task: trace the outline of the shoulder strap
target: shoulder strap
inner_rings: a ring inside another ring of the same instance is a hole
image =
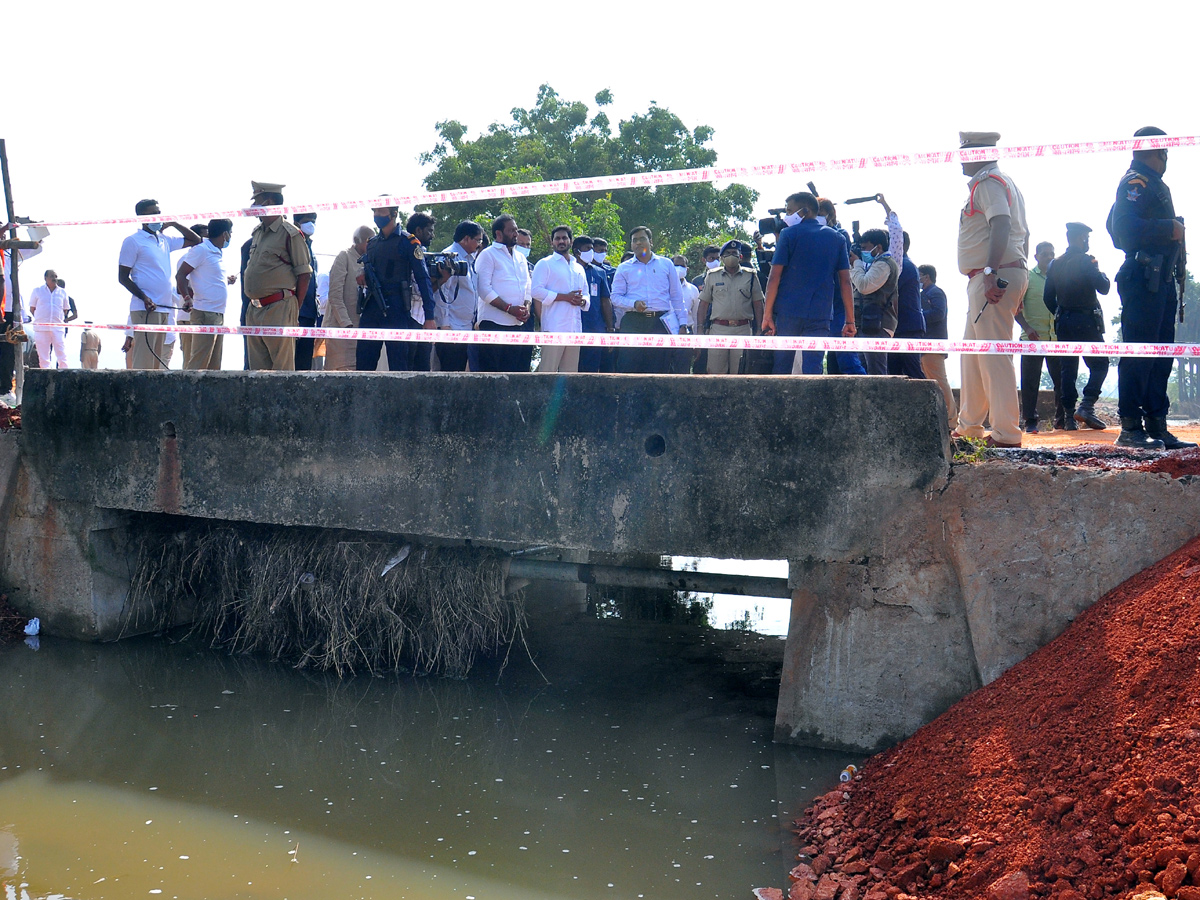
[[[981,180],[971,187],[969,198],[968,209],[965,216],[972,216],[978,212],[974,205],[974,192],[983,181]],[[999,176],[992,173],[988,173],[987,177],[995,180],[1001,184],[1005,189],[1006,197],[1011,206],[1012,201],[1010,189],[1005,180]]]

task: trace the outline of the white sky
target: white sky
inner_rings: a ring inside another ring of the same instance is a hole
[[[1200,17],[1196,4],[1160,2],[1144,17],[1131,5],[1006,1],[979,8],[942,1],[870,7],[827,4],[609,3],[591,7],[469,4],[439,7],[404,3],[336,5],[297,0],[206,5],[152,2],[41,2],[10,4],[4,22],[7,99],[3,117],[18,213],[47,220],[129,215],[140,197],[156,197],[165,213],[245,207],[251,179],[285,182],[288,203],[317,202],[421,190],[418,154],[434,145],[436,120],[457,118],[475,134],[516,106],[531,107],[539,84],[549,82],[565,99],[589,101],[603,87],[614,91],[613,123],[658,101],[690,126],[711,125],[720,162],[730,164],[787,161],[955,147],[958,129],[997,130],[1008,145],[1116,138],[1153,123],[1178,136],[1200,132],[1192,98],[1199,81],[1186,49]],[[962,335],[966,280],[955,271],[956,230],[966,180],[956,165],[818,176],[818,189],[837,201],[882,190],[912,236],[914,261],[934,264],[951,302],[951,337]],[[1062,251],[1064,222],[1077,219],[1093,226],[1093,252],[1111,277],[1121,260],[1102,227],[1127,158],[1105,156],[1003,163],[1025,195],[1033,242],[1050,239]],[[22,278],[25,296],[51,266],[66,280],[84,319],[123,323],[130,298],[116,283],[119,245],[132,226],[56,229]],[[1200,151],[1173,150],[1167,175],[1179,213],[1200,218]],[[370,213],[321,214],[313,243],[318,254],[335,254]],[[804,185],[788,178],[759,179],[760,213]],[[859,217],[864,228],[882,221],[876,205],[841,209],[843,221]],[[119,333],[107,333],[100,365],[122,367]],[[225,366],[241,366],[239,342],[226,341]],[[431,85],[431,72],[443,76],[462,70],[460,83]],[[254,220],[236,220],[235,245],[247,238]],[[587,31],[573,15],[584,8],[599,15]],[[78,362],[78,332],[69,330],[69,359]],[[447,243],[453,223],[442,223],[435,245]],[[1118,310],[1115,287],[1104,305],[1109,316]]]

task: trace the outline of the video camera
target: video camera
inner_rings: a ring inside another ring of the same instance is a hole
[[[863,254],[863,250],[861,242],[860,225],[859,220],[853,220],[852,225],[851,237],[852,235],[851,251],[856,255],[861,258]]]
[[[467,260],[458,258],[457,252],[450,251],[446,252],[426,253],[425,258],[427,266],[430,270],[439,269],[450,271],[456,276],[463,277],[469,275],[469,264]]]
[[[758,220],[757,227],[758,232],[764,236],[771,234],[778,235],[783,229],[787,227],[786,223],[782,220],[781,215],[786,212],[786,208],[775,208],[767,210],[771,217]]]

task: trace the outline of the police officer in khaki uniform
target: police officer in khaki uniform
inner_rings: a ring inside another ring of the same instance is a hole
[[[720,250],[720,268],[707,272],[699,299],[696,326],[700,333],[719,335],[751,335],[758,332],[762,321],[764,298],[761,283],[753,270],[742,265],[743,258],[751,249],[736,239],[725,243]],[[738,374],[743,351],[739,349],[708,348],[707,374]]]
[[[293,327],[298,325],[299,298],[305,296],[313,271],[304,233],[281,215],[260,216],[260,223],[252,232],[248,263],[244,271],[243,288],[251,303],[246,312],[246,326]],[[295,338],[251,336],[247,338],[246,349],[250,369],[295,370]],[[258,207],[283,205],[283,185],[252,181],[252,204]]]

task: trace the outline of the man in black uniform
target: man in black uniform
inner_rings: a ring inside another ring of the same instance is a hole
[[[1049,265],[1042,298],[1046,307],[1055,317],[1055,330],[1058,341],[1102,342],[1105,330],[1104,316],[1096,293],[1108,295],[1111,281],[1100,269],[1095,258],[1088,254],[1090,227],[1077,221],[1066,224],[1067,250]],[[1109,367],[1108,357],[1085,357],[1089,376],[1078,411],[1074,411],[1079,396],[1076,384],[1079,364],[1079,356],[1060,357],[1061,400],[1066,421],[1079,423],[1102,431],[1107,425],[1095,415],[1094,406],[1100,395]]]
[[[1118,188],[1115,203],[1109,216],[1109,230],[1115,246],[1127,255],[1115,278],[1122,303],[1121,319],[1123,339],[1128,342],[1151,343],[1173,343],[1177,302],[1176,267],[1182,263],[1183,221],[1175,216],[1170,191],[1161,179],[1167,165],[1167,149],[1134,151],[1133,159]],[[1122,429],[1116,445],[1149,449],[1178,449],[1196,446],[1180,440],[1166,430],[1166,419],[1169,407],[1167,387],[1173,363],[1172,358],[1121,357],[1118,369],[1119,411]],[[1136,130],[1134,137],[1166,134],[1155,126]]]
[[[363,258],[366,296],[360,318],[359,328],[436,329],[435,305],[430,281],[424,260],[424,249],[419,239],[399,227],[396,207],[373,209],[374,221],[380,232],[368,242],[367,251]],[[358,371],[373,371],[377,369],[382,344],[386,344],[389,371],[410,371],[413,367],[413,344],[401,341],[370,341],[358,340],[357,344],[356,367]],[[412,293],[411,282],[417,285],[425,312],[425,322],[423,326],[417,324],[411,314]]]

